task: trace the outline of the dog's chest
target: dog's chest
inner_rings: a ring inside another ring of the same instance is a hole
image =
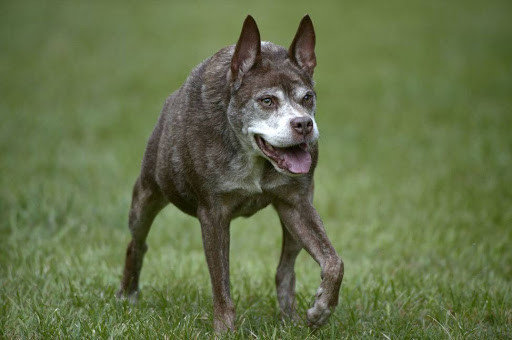
[[[233,212],[233,217],[241,216],[248,217],[269,205],[271,201],[268,195],[261,194],[257,194],[259,195],[254,195],[241,199],[236,207]]]
[[[289,179],[275,172],[275,176],[268,176],[265,172],[265,159],[258,159],[253,163],[249,162],[245,163],[236,163],[230,167],[229,171],[225,172],[219,185],[219,189],[232,208],[233,217],[242,216],[247,217],[268,206],[271,202],[271,192],[275,189],[281,186],[289,183]]]
[[[247,195],[261,194],[263,191],[261,183],[264,165],[262,160],[254,158],[248,158],[240,156],[231,160],[228,167],[222,173],[218,182],[218,191],[225,193],[236,192]]]

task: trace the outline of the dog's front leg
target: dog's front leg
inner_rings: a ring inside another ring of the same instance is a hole
[[[286,202],[280,201],[274,203],[282,222],[289,231],[303,246],[314,259],[321,267],[321,275],[322,281],[317,291],[314,304],[307,312],[307,320],[309,325],[314,328],[325,324],[338,302],[339,289],[343,278],[344,270],[343,262],[336,252],[326,235],[322,222],[316,210],[312,205],[309,200],[305,199],[298,202]]]
[[[228,330],[234,330],[235,314],[234,304],[231,299],[230,292],[229,265],[230,221],[229,216],[223,216],[222,209],[209,208],[199,206],[197,215],[201,225],[203,245],[211,279],[213,299],[214,318],[214,330],[217,332],[224,332]]]
[[[297,241],[281,221],[282,230],[283,234],[281,254],[275,277],[277,295],[282,317],[285,319],[290,319],[294,320],[296,318],[295,303],[295,273],[294,269],[295,261],[302,248],[301,243]]]

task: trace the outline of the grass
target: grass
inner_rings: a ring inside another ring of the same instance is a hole
[[[246,2],[137,3],[6,1],[0,3],[0,336],[7,338],[200,338],[212,336],[210,285],[197,221],[169,207],[156,220],[148,241],[150,247],[142,274],[142,300],[136,307],[114,300],[120,278],[125,246],[129,239],[127,219],[131,187],[137,175],[143,149],[166,96],[181,84],[193,66],[222,47],[235,41],[246,13],[254,14],[264,39],[288,45],[302,15],[309,11],[316,25],[318,66],[315,75],[319,97],[318,120],[321,133],[320,163],[316,175],[316,204],[332,241],[345,262],[346,272],[338,307],[327,326],[312,334],[306,327],[280,323],[273,282],[281,239],[279,222],[270,208],[249,219],[232,222],[232,288],[237,307],[237,331],[230,338],[512,338],[512,44],[511,3],[506,1],[390,1],[382,2]],[[297,261],[298,309],[304,314],[320,281],[318,266],[304,252]]]

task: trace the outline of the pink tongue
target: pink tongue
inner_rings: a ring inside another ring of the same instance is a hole
[[[300,148],[296,147],[297,148],[292,148],[287,150],[283,154],[286,166],[289,171],[293,173],[302,174],[308,173],[311,165],[311,157],[310,153]]]

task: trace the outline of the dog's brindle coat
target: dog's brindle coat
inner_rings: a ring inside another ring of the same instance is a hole
[[[253,17],[247,16],[237,45],[224,48],[194,69],[182,87],[168,97],[146,148],[139,177],[134,186],[129,222],[132,239],[127,248],[124,272],[118,296],[136,300],[138,293],[138,283],[144,255],[147,249],[146,238],[153,220],[160,210],[170,202],[186,213],[198,218],[201,224],[203,244],[212,284],[214,315],[214,329],[220,332],[234,328],[235,310],[230,294],[229,263],[230,221],[237,216],[249,216],[270,204],[275,208],[280,218],[283,234],[282,251],[276,275],[277,296],[283,317],[295,317],[295,283],[294,262],[301,249],[305,249],[320,264],[322,281],[317,291],[314,305],[306,312],[309,326],[318,327],[325,323],[338,301],[338,294],[344,271],[343,263],[328,239],[320,218],[313,205],[313,175],[318,155],[316,124],[314,120],[315,102],[312,76],[316,61],[314,50],[315,38],[313,26],[308,15],[303,18],[289,51],[269,42],[261,43],[258,29]]]

